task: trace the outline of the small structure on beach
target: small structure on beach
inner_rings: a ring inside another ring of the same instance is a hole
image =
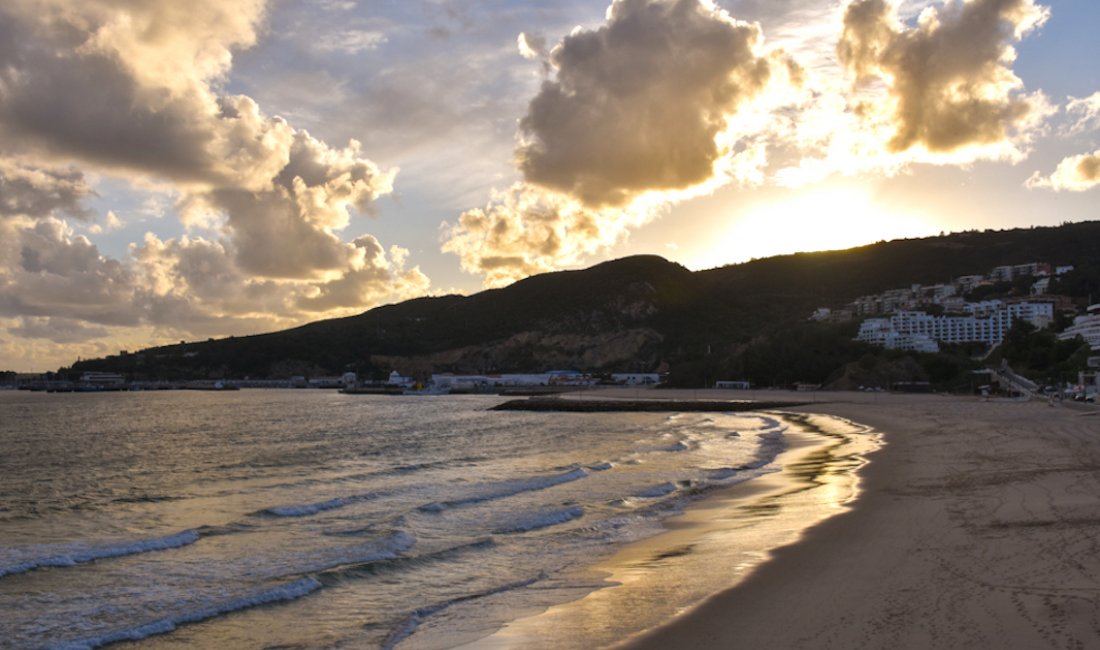
[[[752,384],[748,381],[742,380],[720,380],[715,382],[714,389],[750,390]]]

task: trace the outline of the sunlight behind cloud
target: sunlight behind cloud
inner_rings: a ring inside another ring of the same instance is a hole
[[[743,262],[751,259],[800,252],[845,249],[878,241],[910,237],[921,237],[936,234],[940,229],[930,218],[917,212],[902,211],[878,205],[868,191],[854,187],[820,187],[789,194],[784,198],[747,208],[743,216],[731,220],[731,226],[724,234],[715,238],[716,244],[689,265],[693,268],[702,269]]]

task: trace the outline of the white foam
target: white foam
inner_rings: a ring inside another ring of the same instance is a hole
[[[306,516],[329,510],[340,508],[348,504],[349,500],[345,498],[335,498],[330,500],[309,504],[270,507],[261,512],[265,514],[282,517],[297,517]]]
[[[581,467],[573,470],[559,474],[523,479],[515,479],[482,485],[474,494],[462,498],[440,502],[435,502],[420,506],[420,510],[426,512],[440,512],[446,508],[466,505],[503,498],[526,492],[543,490],[561,484],[579,480],[588,476],[588,472]]]
[[[318,502],[303,504],[296,504],[284,506],[275,506],[261,510],[258,514],[282,517],[299,517],[312,515],[321,512],[341,508],[354,503],[371,500],[386,495],[380,491],[371,493],[359,494],[334,498]]]
[[[584,515],[584,508],[580,506],[569,507],[569,508],[546,511],[530,514],[519,518],[507,525],[492,531],[497,534],[506,534],[532,531],[557,525],[580,518]]]
[[[294,581],[269,589],[201,608],[183,612],[129,628],[111,631],[104,634],[66,642],[53,646],[59,650],[87,650],[122,641],[136,641],[155,635],[170,632],[176,629],[179,625],[203,621],[217,616],[266,604],[296,600],[322,587],[316,578],[308,576]]]
[[[401,553],[413,547],[417,541],[416,537],[404,531],[397,531],[385,539],[346,547],[337,553],[324,558],[307,563],[305,571],[314,572],[331,571],[350,566],[358,566],[380,561],[394,559]]]
[[[28,560],[0,567],[0,577],[22,573],[41,568],[54,567],[52,568],[68,567],[97,560],[120,557],[181,547],[194,543],[201,537],[196,530],[186,530],[181,532],[162,537],[104,545],[71,547],[65,552]]]
[[[424,619],[456,604],[501,593],[528,586],[538,581],[537,578],[507,584],[484,592],[458,597],[439,603],[417,609],[400,622],[391,632],[382,644],[383,650],[391,650],[415,632]]]

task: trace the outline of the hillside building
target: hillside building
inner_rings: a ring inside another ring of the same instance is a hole
[[[988,301],[997,305],[981,303],[974,304],[971,314],[963,316],[934,316],[922,311],[899,311],[887,318],[866,319],[862,324],[856,340],[892,349],[932,352],[938,351],[940,343],[952,344],[977,342],[993,346],[1000,344],[1015,320],[1024,320],[1037,327],[1046,327],[1053,319],[1053,305],[1048,302],[1025,302],[1005,304],[998,301]]]
[[[1087,307],[1087,313],[1076,317],[1073,324],[1057,336],[1061,340],[1070,340],[1080,335],[1090,346],[1093,351],[1100,350],[1100,304],[1095,304]]]

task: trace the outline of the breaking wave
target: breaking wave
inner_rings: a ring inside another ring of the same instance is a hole
[[[60,650],[87,650],[122,641],[137,641],[155,635],[171,632],[180,625],[199,622],[222,615],[271,603],[293,601],[311,593],[322,587],[321,583],[311,575],[268,589],[196,609],[182,612],[146,623],[60,644],[54,647]]]
[[[559,474],[523,479],[515,479],[492,483],[484,484],[470,495],[462,498],[427,504],[418,508],[425,512],[440,512],[448,508],[462,506],[509,497],[518,494],[547,489],[554,486],[579,480],[588,476],[588,472],[580,467],[573,470]]]
[[[177,548],[191,544],[200,539],[200,534],[194,530],[186,530],[168,536],[103,545],[86,545],[71,547],[64,552],[27,560],[11,564],[0,566],[0,577],[18,574],[42,568],[54,568],[69,567],[97,560],[121,557],[148,552]]]

